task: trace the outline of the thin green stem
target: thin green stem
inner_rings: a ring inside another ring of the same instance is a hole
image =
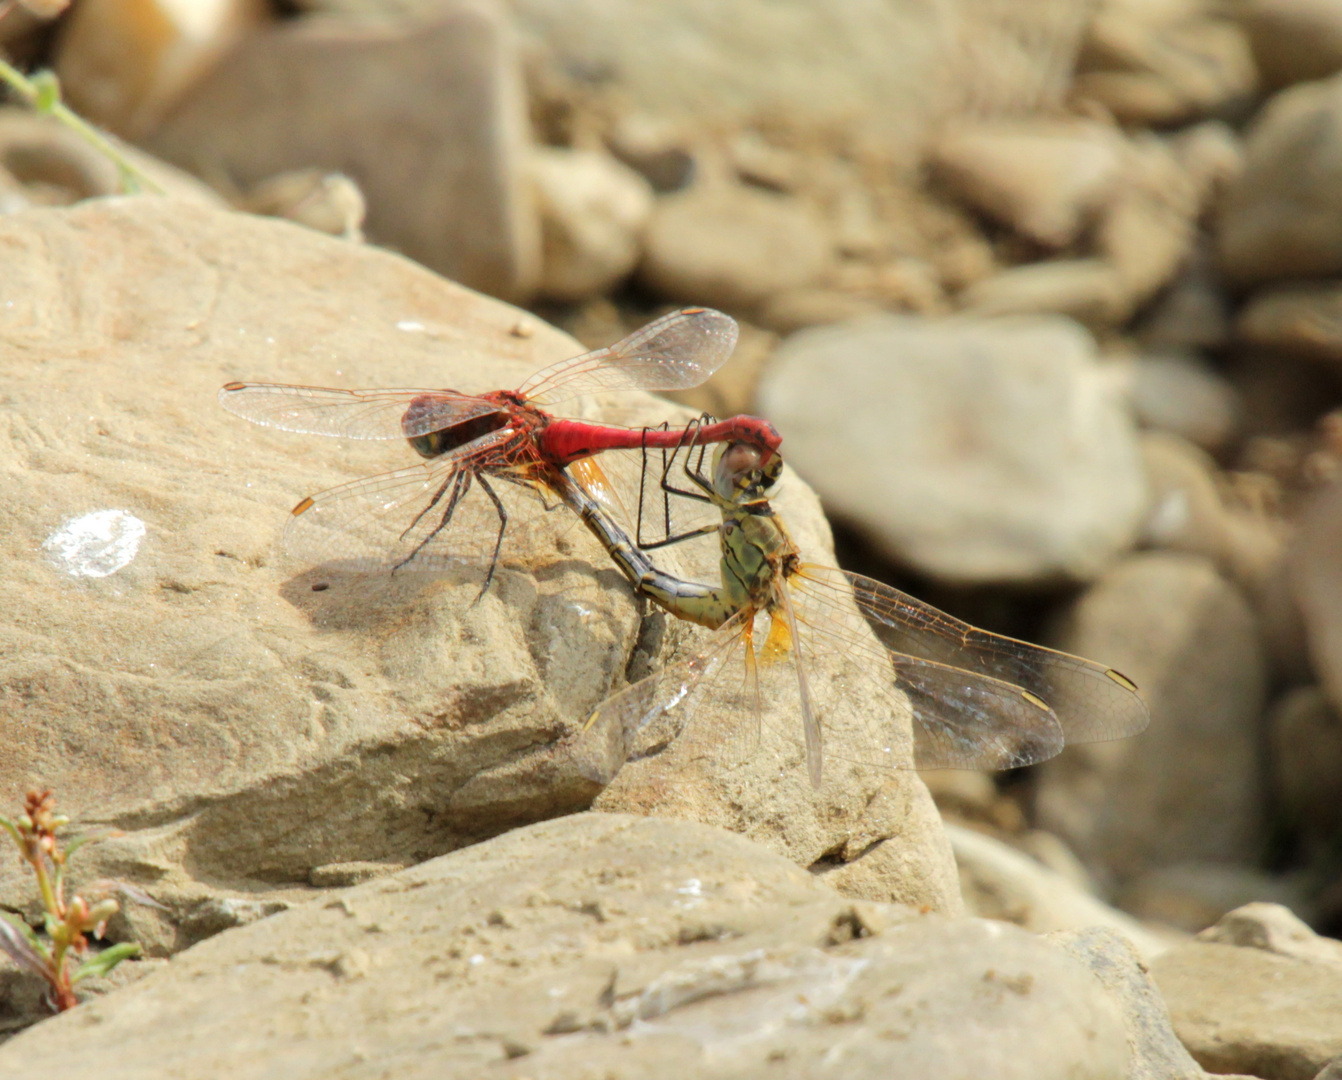
[[[60,99],[55,76],[46,72],[47,78],[38,80],[30,79],[0,57],[0,79],[12,89],[29,105],[38,111],[51,115],[109,158],[117,166],[123,187],[129,194],[144,190],[154,194],[164,194],[162,188],[129,161],[114,144],[96,128],[66,106]]]

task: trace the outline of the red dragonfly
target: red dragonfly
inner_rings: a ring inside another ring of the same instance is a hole
[[[725,362],[735,346],[739,327],[729,316],[708,308],[688,308],[661,317],[613,345],[553,364],[532,375],[518,389],[469,394],[449,389],[390,389],[348,390],[280,384],[230,382],[218,392],[222,407],[258,424],[289,431],[351,439],[407,439],[425,463],[350,482],[303,499],[292,511],[284,537],[289,553],[314,562],[337,562],[355,569],[379,568],[437,570],[463,560],[462,552],[478,540],[482,526],[461,523],[461,517],[485,508],[463,511],[472,486],[478,486],[491,503],[493,549],[481,594],[488,589],[498,561],[510,515],[489,477],[529,487],[546,497],[557,496],[567,480],[556,471],[605,450],[681,446],[688,437],[695,444],[741,440],[760,447],[766,461],[782,440],[769,422],[748,415],[685,429],[636,429],[555,417],[541,408],[586,394],[622,390],[673,390],[699,386]]]

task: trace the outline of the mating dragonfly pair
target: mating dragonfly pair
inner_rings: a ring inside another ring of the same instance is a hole
[[[293,509],[284,538],[290,553],[307,560],[395,570],[441,570],[481,552],[482,523],[462,521],[473,486],[480,488],[493,512],[483,593],[492,581],[510,519],[495,482],[518,485],[576,512],[636,589],[672,614],[715,630],[693,655],[615,693],[597,708],[584,727],[577,757],[594,779],[607,783],[626,761],[662,750],[671,738],[740,762],[759,744],[763,700],[796,699],[802,750],[812,784],[822,782],[827,712],[860,701],[841,750],[843,759],[883,767],[1004,769],[1046,760],[1069,742],[1109,740],[1139,733],[1149,718],[1134,684],[1104,665],[977,629],[879,581],[805,561],[769,501],[783,470],[778,432],[766,421],[744,416],[671,428],[624,428],[559,418],[542,409],[583,394],[623,389],[668,390],[698,386],[725,362],[736,344],[737,324],[723,313],[695,307],[665,316],[610,347],[560,362],[535,374],[516,390],[470,395],[451,390],[343,390],[261,383],[229,383],[219,393],[223,407],[254,422],[291,431],[359,439],[407,439],[424,463],[346,484],[303,500]],[[682,580],[660,570],[648,552],[712,531],[720,537],[720,581],[712,585]],[[601,452],[638,451],[640,466],[635,538],[614,517],[614,507],[632,501],[632,491],[610,493],[592,458]],[[737,718],[727,731],[691,723],[695,707],[708,692],[745,699],[720,713]],[[710,507],[715,520],[683,529],[679,506]],[[914,754],[900,746],[904,709],[913,712]],[[817,694],[812,673],[820,667],[844,672]],[[715,677],[729,669],[744,673],[734,688]]]

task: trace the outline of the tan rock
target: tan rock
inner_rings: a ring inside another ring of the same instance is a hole
[[[1332,841],[1342,827],[1342,809],[1336,795],[1342,784],[1342,720],[1318,686],[1294,687],[1281,696],[1269,712],[1267,720],[1269,756],[1274,793],[1282,816],[1308,858],[1327,860]]]
[[[1169,1007],[1176,1033],[1198,1062],[1211,1072],[1244,1072],[1271,1080],[1311,1080],[1332,1059],[1342,1053],[1342,966],[1274,954],[1261,949],[1198,941],[1169,951],[1152,963],[1152,973]]]
[[[570,98],[606,107],[613,116],[630,110],[656,121],[700,126],[709,117],[715,129],[731,132],[754,126],[777,129],[826,146],[861,146],[912,172],[933,126],[946,116],[994,110],[1022,115],[1059,103],[1066,93],[1079,39],[1089,14],[1088,5],[1030,2],[999,5],[900,3],[875,5],[862,0],[840,0],[822,5],[780,8],[763,0],[745,0],[731,7],[680,0],[649,5],[639,0],[606,0],[576,4],[565,0],[513,0],[511,5],[523,34],[535,44],[532,61],[542,82],[573,85]],[[600,71],[599,81],[578,75]]]
[[[354,240],[363,239],[362,227],[367,209],[363,194],[353,180],[342,174],[306,169],[287,172],[263,181],[251,188],[239,202],[239,208],[255,213],[285,218],[332,235]]]
[[[1317,934],[1285,906],[1268,903],[1251,903],[1229,912],[1214,925],[1197,935],[1197,940],[1261,949],[1277,955],[1342,965],[1342,942]]]
[[[229,0],[207,4],[184,0],[81,0],[64,20],[56,54],[55,69],[69,104],[84,117],[126,138],[137,141],[150,131],[170,106],[224,55],[238,39],[263,27],[271,18],[264,0]]]
[[[292,563],[273,551],[289,507],[305,494],[416,460],[398,438],[383,446],[325,441],[247,426],[217,407],[218,386],[242,376],[308,384],[456,386],[468,391],[514,386],[545,363],[583,350],[533,317],[445,282],[402,258],[266,219],[155,199],[119,199],[0,218],[7,273],[0,287],[0,367],[13,404],[0,492],[18,525],[3,537],[10,576],[0,629],[0,789],[52,785],[78,821],[117,820],[125,834],[89,850],[88,873],[145,883],[179,915],[219,893],[294,900],[334,864],[414,862],[523,822],[585,807],[597,791],[570,759],[564,739],[650,650],[631,593],[593,541],[564,512],[545,513],[530,492],[499,484],[511,517],[499,578],[479,603],[480,570],[378,577]],[[897,837],[921,875],[886,882],[887,894],[946,908],[956,901],[952,864],[928,797],[910,772],[886,809],[868,808],[855,788],[795,810],[769,789],[735,811],[805,863],[857,836]],[[808,551],[828,541],[815,497],[794,478],[777,504]],[[497,525],[486,500],[474,490],[453,521],[463,553],[486,557]],[[648,423],[678,414],[648,398],[626,394],[620,422]],[[0,864],[4,896],[24,891],[17,864]],[[671,626],[664,655],[686,646],[690,632]],[[586,416],[612,416],[612,404],[587,403]],[[470,533],[476,498],[484,532]]]
[[[1093,122],[1000,121],[994,124],[962,122],[951,126],[937,138],[928,156],[934,178],[959,200],[1046,247],[1063,248],[1073,243],[1111,194],[1120,177],[1124,154],[1123,139],[1115,129]]]
[[[1124,909],[1142,919],[1191,932],[1201,931],[1227,916],[1228,912],[1263,901],[1270,907],[1311,912],[1313,908],[1306,899],[1298,879],[1269,874],[1250,865],[1235,863],[1186,862],[1155,868],[1132,878],[1118,893],[1117,899]]]
[[[775,295],[815,284],[832,261],[833,251],[820,221],[797,199],[744,186],[722,183],[709,183],[657,199],[646,237],[644,258],[638,275],[646,287],[665,299],[735,309],[754,307]]]
[[[1077,931],[1087,927],[1102,927],[1122,936],[1147,961],[1167,949],[1171,942],[1145,928],[1139,921],[1104,903],[1100,898],[1012,847],[977,831],[949,824],[945,825],[954,851],[967,908],[972,915],[1011,922],[1035,933]]]
[[[1236,18],[1246,30],[1261,77],[1266,86],[1273,89],[1330,76],[1342,68],[1342,12],[1329,0],[1245,0],[1234,7]]]
[[[1143,426],[1167,434],[1178,436],[1204,450],[1216,451],[1225,448],[1238,433],[1243,407],[1235,388],[1221,373],[1194,353],[1162,352],[1141,355],[1134,358],[1127,373],[1133,408]]]
[[[608,291],[633,270],[642,252],[642,238],[654,205],[652,187],[637,173],[604,153],[539,147],[533,151],[532,176],[536,187],[542,234],[542,267],[538,291],[549,299],[576,301]]]
[[[1062,836],[1086,862],[1127,878],[1150,867],[1189,861],[1252,862],[1260,848],[1263,824],[1258,725],[1266,690],[1265,659],[1254,614],[1241,594],[1201,556],[1159,552],[1132,556],[1116,565],[1074,603],[1052,641],[1065,651],[1105,661],[1137,683],[1151,711],[1152,725],[1138,738],[1078,747],[1041,768],[1037,802],[1040,825]]]
[[[1091,325],[1110,326],[1125,322],[1132,312],[1132,305],[1121,277],[1114,266],[1098,258],[1050,260],[1010,267],[971,285],[959,294],[959,306],[968,313],[984,317],[1011,315],[1065,315]]]
[[[1203,5],[1177,2],[1144,3],[1140,0],[1107,0],[1088,28],[1072,90],[1075,100],[1096,102],[1118,119],[1132,125],[1174,125],[1216,114],[1249,100],[1256,87],[1256,73],[1247,38],[1239,25],[1225,18],[1210,17]]]
[[[1336,148],[1342,137],[1342,75],[1318,82],[1299,85],[1275,95],[1255,117],[1246,137],[1244,172],[1228,193],[1216,227],[1220,267],[1233,285],[1248,286],[1280,279],[1334,276],[1342,267],[1342,156]]]
[[[493,1074],[506,1078],[583,1075],[667,1076],[691,1063],[697,1075],[712,1078],[941,1076],[992,1076],[1001,1080],[1121,1080],[1129,1075],[1124,1025],[1104,988],[1077,960],[1011,926],[917,915],[905,907],[844,901],[805,871],[737,837],[704,826],[591,813],[543,823],[213,938],[124,990],[36,1028],[0,1048],[0,1073],[150,1080],[183,1074],[258,1077],[280,1068],[294,1079],[359,1077],[390,1068],[408,1080]]]
[[[400,251],[462,284],[507,298],[526,298],[534,288],[540,261],[539,228],[526,172],[530,149],[524,98],[508,22],[492,4],[473,0],[437,4],[431,18],[415,21],[326,18],[294,21],[245,38],[185,94],[146,139],[147,147],[209,179],[221,175],[244,189],[279,173],[305,167],[347,173],[368,200],[367,235],[373,241]]]
[[[1303,618],[1309,653],[1318,681],[1334,708],[1342,707],[1342,612],[1338,605],[1342,600],[1342,581],[1336,557],[1339,534],[1342,530],[1342,484],[1334,483],[1317,492],[1300,515],[1298,530],[1290,546],[1287,557],[1290,591]]]
[[[1342,367],[1342,286],[1327,282],[1312,282],[1273,286],[1257,291],[1240,313],[1235,326],[1236,336],[1245,342],[1277,352],[1320,360]]]

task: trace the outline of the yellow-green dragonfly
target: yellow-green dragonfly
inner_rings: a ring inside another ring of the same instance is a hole
[[[1150,721],[1147,709],[1132,680],[1104,665],[973,627],[881,582],[832,567],[805,562],[769,501],[782,473],[783,460],[745,442],[720,445],[706,470],[704,450],[675,450],[661,473],[664,492],[708,502],[720,512],[721,582],[717,587],[683,581],[657,569],[644,551],[709,529],[636,544],[578,489],[568,498],[637,589],[671,614],[715,630],[695,654],[629,686],[598,705],[575,743],[575,756],[594,779],[607,783],[625,761],[659,752],[673,739],[690,742],[705,753],[746,761],[759,744],[764,701],[796,700],[804,755],[811,783],[820,785],[825,755],[882,767],[1002,769],[1032,764],[1057,755],[1066,743],[1111,740],[1140,733]],[[739,720],[726,728],[687,723],[709,687],[731,700],[725,712]],[[845,713],[842,744],[831,751],[826,746],[830,720]],[[914,752],[902,744],[904,709],[913,713]],[[783,736],[797,742],[795,721]],[[738,678],[717,678],[732,670]]]

